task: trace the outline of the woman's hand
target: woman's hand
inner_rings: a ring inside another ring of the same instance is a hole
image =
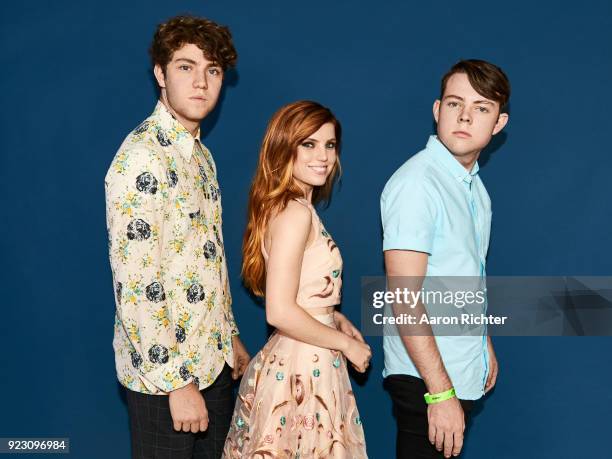
[[[337,311],[334,311],[334,319],[338,329],[340,331],[352,338],[354,338],[363,343],[366,343],[362,335],[358,329],[341,313]]]
[[[357,371],[361,373],[364,373],[368,367],[372,354],[371,350],[369,345],[354,338],[349,338],[345,349],[343,353]]]

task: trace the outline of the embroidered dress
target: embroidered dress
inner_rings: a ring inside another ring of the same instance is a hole
[[[341,352],[306,344],[275,331],[261,351],[252,359],[241,383],[230,429],[224,449],[224,458],[339,458],[354,459],[367,458],[363,428],[347,372],[347,361]],[[305,251],[302,263],[297,303],[305,309],[333,306],[340,303],[342,259],[336,244],[321,223],[314,209],[308,202],[299,201],[311,209],[316,238]],[[312,316],[328,326],[335,327],[333,313]],[[268,258],[262,245],[263,257]]]

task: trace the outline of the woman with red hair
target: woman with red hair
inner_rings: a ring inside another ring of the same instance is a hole
[[[342,259],[338,248],[320,220],[312,204],[329,200],[333,184],[340,171],[339,154],[342,128],[330,110],[315,102],[300,101],[282,107],[271,119],[261,147],[258,166],[250,193],[247,228],[244,236],[242,275],[245,284],[255,295],[264,296],[267,322],[276,329],[264,347],[251,362],[242,380],[224,452],[225,458],[314,458],[327,457],[359,459],[367,457],[362,426],[347,371],[346,359],[360,372],[366,371],[372,352],[355,327],[333,307],[340,303]]]

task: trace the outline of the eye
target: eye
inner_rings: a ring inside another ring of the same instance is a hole
[[[485,107],[481,106],[478,106],[477,109],[482,113],[489,113],[489,109]]]
[[[329,149],[335,149],[336,147],[336,142],[329,142],[326,144],[326,148]]]
[[[221,74],[221,72],[219,68],[213,67],[209,69],[209,73],[216,76]]]
[[[314,148],[314,143],[311,141],[305,141],[300,145],[306,148]]]
[[[191,70],[191,66],[187,65],[180,65],[179,68],[180,70],[187,71]]]
[[[448,103],[447,101],[447,106],[453,108],[458,106],[459,104],[455,101],[449,101]]]

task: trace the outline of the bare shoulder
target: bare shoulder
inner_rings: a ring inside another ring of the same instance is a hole
[[[310,230],[312,218],[312,214],[309,208],[297,201],[291,200],[286,207],[272,216],[269,223],[269,228],[271,236],[288,233],[292,234],[299,239],[307,239]]]

